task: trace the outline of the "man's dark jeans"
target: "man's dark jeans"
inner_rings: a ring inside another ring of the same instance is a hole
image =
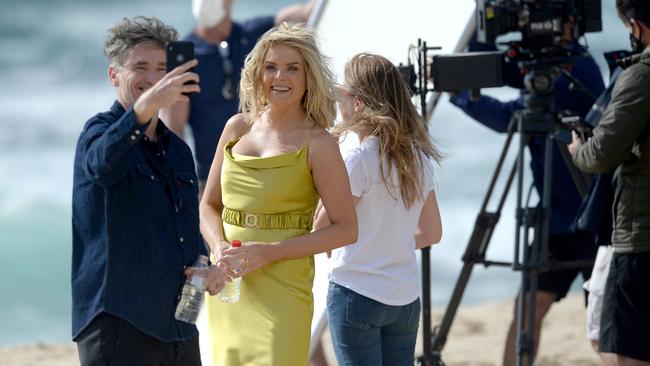
[[[100,313],[77,338],[77,343],[81,366],[196,366],[201,366],[199,343],[198,336],[182,342],[162,342],[156,338],[143,333],[126,321],[106,313]]]

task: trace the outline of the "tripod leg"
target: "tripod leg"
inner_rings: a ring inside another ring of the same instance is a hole
[[[422,273],[423,293],[422,299],[423,335],[423,357],[421,357],[420,361],[422,365],[433,365],[432,353],[432,345],[430,341],[431,337],[431,314],[430,283],[430,247],[421,248]]]
[[[545,137],[544,175],[543,188],[541,199],[541,207],[524,210],[527,214],[518,217],[517,236],[523,227],[524,233],[523,247],[524,253],[522,267],[522,278],[518,311],[519,332],[518,337],[516,366],[532,365],[535,359],[536,347],[535,348],[537,327],[536,320],[536,302],[538,291],[538,282],[540,270],[548,267],[548,246],[550,227],[551,184],[553,177],[553,144],[551,136],[547,133]],[[528,243],[528,228],[534,228],[533,240],[531,244]],[[523,153],[520,148],[519,164],[521,170],[523,167]],[[518,182],[521,189],[522,183],[521,174]],[[518,206],[521,211],[521,201],[518,199]],[[522,145],[524,140],[522,132]],[[520,245],[519,240],[516,245]]]
[[[474,227],[463,257],[464,264],[454,287],[453,293],[442,320],[441,325],[437,327],[432,340],[432,359],[434,365],[443,365],[441,358],[441,352],[446,342],[449,331],[475,264],[484,261],[489,242],[499,219],[501,211],[505,203],[505,199],[514,179],[516,165],[511,168],[505,187],[498,202],[496,211],[492,213],[485,210],[492,195],[513,136],[512,128],[505,142],[501,155],[482,205],[481,210],[475,221]],[[429,288],[429,277],[423,279],[423,288]],[[425,337],[424,342],[430,342]]]
[[[535,301],[534,296],[529,290],[529,282],[530,273],[528,272],[529,260],[531,256],[531,249],[528,243],[528,229],[524,227],[523,244],[523,255],[524,259],[522,265],[523,268],[521,278],[520,291],[517,304],[517,323],[516,354],[515,365],[520,366],[532,364],[531,352],[532,348],[532,338],[530,335],[533,331],[533,324],[529,321],[534,318],[534,305]]]

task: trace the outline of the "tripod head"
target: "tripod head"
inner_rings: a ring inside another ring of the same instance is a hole
[[[584,141],[591,136],[592,126],[586,123],[582,117],[570,111],[559,112],[555,110],[555,94],[554,85],[562,74],[571,81],[571,89],[584,93],[595,101],[595,97],[589,93],[579,80],[574,79],[569,70],[573,64],[572,59],[568,58],[560,58],[558,59],[550,59],[543,62],[533,61],[522,62],[520,68],[525,75],[523,79],[524,96],[523,100],[524,108],[520,113],[527,113],[530,120],[532,114],[545,114],[549,116],[543,120],[548,122],[547,130],[553,131],[553,138],[567,144],[571,142],[570,131],[576,131]]]
[[[524,78],[525,91],[524,106],[528,109],[543,112],[553,112],[555,103],[554,98],[554,89],[555,81],[559,78],[560,72],[556,65],[534,65],[526,74]]]
[[[535,133],[552,133],[558,120],[555,110],[555,84],[561,73],[559,68],[556,64],[550,63],[550,64],[534,62],[524,66],[527,70],[525,75],[523,81],[525,87],[523,101],[524,109],[517,114],[520,119],[518,127],[520,131]]]

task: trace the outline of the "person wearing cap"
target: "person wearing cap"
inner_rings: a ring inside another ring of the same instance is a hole
[[[286,21],[299,23],[306,22],[315,4],[315,0],[311,0],[304,4],[296,4],[285,7],[274,15],[253,17],[244,21],[234,21],[231,17],[233,0],[192,0],[192,12],[197,22],[196,28],[183,39],[194,43],[196,57],[199,62],[195,71],[200,77],[201,92],[192,96],[188,102],[182,101],[163,111],[163,118],[168,127],[179,136],[183,138],[187,124],[191,127],[199,182],[199,194],[202,194],[219,139],[227,120],[238,112],[238,95],[236,89],[240,81],[240,72],[247,54],[252,50],[259,37],[274,26]]]

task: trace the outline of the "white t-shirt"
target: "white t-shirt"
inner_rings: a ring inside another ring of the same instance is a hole
[[[416,200],[408,210],[402,201],[399,187],[393,191],[394,198],[386,187],[382,179],[380,170],[379,141],[377,137],[368,137],[358,147],[351,150],[345,157],[345,164],[349,175],[352,194],[360,199],[356,207],[358,223],[358,242],[334,250],[330,261],[331,265],[329,277],[331,281],[384,304],[398,306],[409,304],[419,297],[418,274],[414,236],[424,201]],[[426,158],[424,166],[423,199],[434,189],[432,163]],[[394,185],[399,186],[394,166],[392,172]]]

